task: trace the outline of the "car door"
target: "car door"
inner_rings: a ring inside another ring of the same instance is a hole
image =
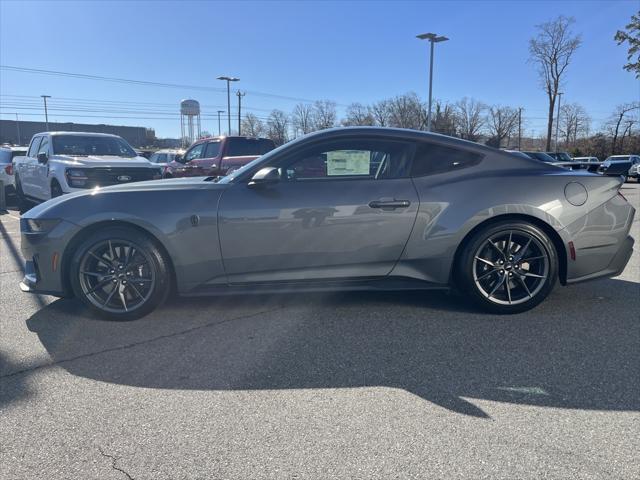
[[[201,159],[194,162],[197,173],[197,175],[217,175],[219,172],[219,157],[222,144],[221,140],[215,140],[207,142]]]
[[[36,194],[34,182],[35,180],[35,171],[37,164],[37,154],[42,137],[43,136],[35,136],[32,140],[25,159],[19,165],[18,173],[20,181],[20,184],[24,194],[35,198]]]
[[[247,178],[233,184],[223,193],[219,205],[219,235],[223,260],[228,283],[239,283],[379,277],[389,273],[401,255],[414,223],[419,202],[416,190],[407,172],[414,146],[407,143],[382,141],[364,138],[350,138],[337,141],[326,141],[291,154],[284,153],[268,163],[280,170],[280,181],[271,185],[251,186]]]
[[[36,161],[34,165],[34,196],[40,199],[45,200],[51,198],[51,190],[48,177],[49,171],[49,161],[42,163],[37,160],[38,155],[42,154],[46,154],[49,159],[51,155],[49,137],[47,136],[43,136],[36,155]]]
[[[173,176],[178,177],[184,177],[197,176],[196,170],[197,168],[197,162],[203,155],[206,144],[204,142],[191,147],[186,153],[183,158],[173,170]]]

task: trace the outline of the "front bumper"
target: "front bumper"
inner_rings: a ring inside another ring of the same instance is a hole
[[[24,269],[25,273],[19,288],[24,292],[51,295],[62,297],[70,297],[71,293],[65,283],[63,275],[65,258],[64,258],[66,247],[79,227],[69,222],[61,221],[52,231],[43,234],[21,233],[21,251],[25,261]]]

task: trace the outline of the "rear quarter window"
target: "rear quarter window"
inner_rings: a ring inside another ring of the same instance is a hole
[[[478,153],[432,143],[423,143],[417,145],[411,172],[411,176],[417,177],[449,172],[466,168],[477,164],[483,159],[484,155]]]

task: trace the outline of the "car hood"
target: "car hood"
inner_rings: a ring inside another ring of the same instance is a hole
[[[58,162],[62,162],[74,167],[99,167],[103,168],[116,167],[151,167],[155,166],[145,158],[140,156],[134,157],[102,156],[95,155],[85,156],[55,155],[51,158]]]
[[[28,218],[51,218],[55,217],[54,210],[59,206],[71,202],[82,202],[85,197],[99,195],[107,195],[123,193],[137,193],[165,191],[211,189],[211,190],[228,188],[228,184],[219,184],[206,180],[207,177],[188,177],[183,178],[134,182],[124,184],[105,187],[94,187],[96,188],[66,194],[49,200],[34,207],[24,214],[23,217]]]

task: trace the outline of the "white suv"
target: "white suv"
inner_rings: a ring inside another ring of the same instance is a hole
[[[33,136],[26,157],[18,157],[14,159],[16,192],[21,203],[26,199],[44,201],[62,194],[98,186],[105,186],[137,181],[161,178],[161,170],[146,159],[137,155],[131,146],[119,136],[106,134],[75,132],[45,132]]]

